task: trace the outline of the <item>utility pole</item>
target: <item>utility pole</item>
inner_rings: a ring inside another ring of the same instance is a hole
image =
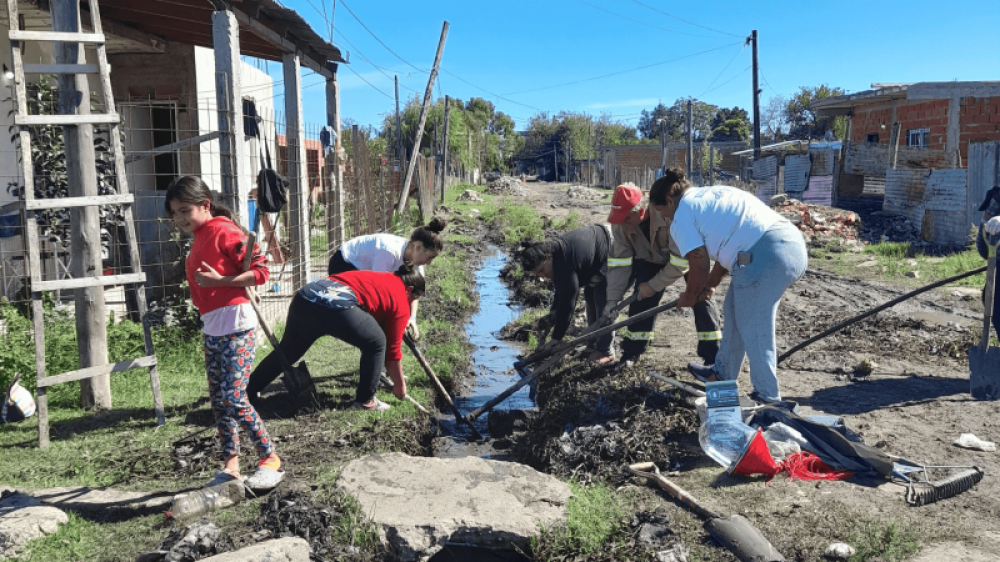
[[[409,162],[400,197],[397,207],[397,213],[402,214],[405,207],[411,182],[415,168],[416,154],[419,149],[422,138],[432,94],[433,85],[437,75],[449,27],[449,22],[444,21],[441,34],[432,69],[429,76],[414,142],[414,157]]]
[[[566,174],[566,182],[569,183],[571,182],[570,174],[571,175],[570,169],[571,170],[570,150],[572,146],[572,142],[571,139],[566,147],[564,147],[565,164]]]
[[[754,158],[756,162],[760,157],[760,116],[759,99],[760,91],[758,81],[759,72],[758,61],[758,39],[757,30],[753,30],[751,35],[752,47],[752,71],[753,93],[753,112],[754,134]]]
[[[688,99],[687,106],[687,145],[686,172],[685,174],[689,182],[690,180],[693,166],[693,118],[692,101]]]
[[[75,318],[80,368],[108,365],[105,295],[103,286],[75,289]],[[93,126],[89,124],[63,126],[69,197],[93,197],[99,195],[95,156]],[[70,208],[72,274],[74,278],[96,277],[102,272],[100,224],[99,209],[95,205]],[[59,115],[90,115],[90,87],[86,74],[59,74]],[[81,406],[87,409],[104,410],[112,408],[112,399],[109,375],[81,379]],[[53,32],[81,33],[82,29],[78,2],[74,0],[52,0],[50,4]],[[59,42],[56,51],[56,63],[63,65],[78,65],[86,63],[84,51],[78,42]]]
[[[554,170],[554,182],[558,182],[559,178],[558,171],[558,147],[556,143],[558,141],[553,141],[553,148]]]
[[[403,168],[403,148],[401,130],[401,121],[399,105],[399,92],[398,75],[394,76],[395,86],[395,109],[396,131],[396,142],[397,146],[396,151],[399,171],[402,172]]]
[[[450,142],[449,127],[450,101],[450,97],[446,95],[445,98],[444,125],[443,137],[444,145],[443,152],[442,175],[442,187],[440,200],[443,205],[445,199],[445,193],[448,181],[449,153],[449,146]]]

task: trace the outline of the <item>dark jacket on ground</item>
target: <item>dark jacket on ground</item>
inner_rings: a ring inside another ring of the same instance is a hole
[[[603,225],[598,224],[571,231],[551,241],[551,255],[555,295],[552,309],[555,319],[552,338],[558,340],[564,337],[570,325],[575,309],[580,287],[590,284],[595,277],[603,277],[610,246],[609,233]]]

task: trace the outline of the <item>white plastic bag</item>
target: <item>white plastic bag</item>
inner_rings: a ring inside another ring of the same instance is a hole
[[[963,448],[972,449],[987,452],[995,452],[997,448],[995,443],[983,440],[970,433],[962,433],[954,443],[956,445]]]

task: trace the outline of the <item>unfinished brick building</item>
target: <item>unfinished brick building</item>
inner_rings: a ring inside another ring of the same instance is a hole
[[[995,154],[1000,136],[1000,82],[927,82],[907,84],[873,84],[872,90],[820,100],[811,105],[820,117],[847,116],[847,141],[844,146],[843,165],[836,190],[836,205],[857,210],[878,210],[906,216],[921,226],[924,240],[944,244],[962,244],[971,226],[980,220],[975,210],[989,186],[996,182]]]

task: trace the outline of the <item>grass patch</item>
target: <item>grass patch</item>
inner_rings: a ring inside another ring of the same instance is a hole
[[[573,210],[562,219],[556,219],[552,221],[553,228],[561,230],[573,230],[579,227],[580,219],[580,214],[575,210]]]
[[[850,562],[866,562],[872,560],[878,560],[882,562],[895,562],[905,560],[920,550],[919,540],[921,535],[912,524],[902,524],[895,521],[878,521],[870,519],[866,519],[858,522],[858,526],[851,531],[848,543],[855,547],[856,551],[855,555],[850,558]]]
[[[629,536],[624,519],[626,509],[622,495],[606,484],[600,484],[585,486],[575,482],[569,482],[573,496],[569,500],[567,508],[567,519],[565,524],[541,530],[540,536],[532,539],[532,551],[537,559],[544,560],[561,559],[568,555],[584,555],[601,550],[605,550],[612,544],[625,541]]]
[[[860,253],[831,251],[829,246],[810,248],[810,265],[829,270],[841,275],[859,277],[917,287],[985,266],[985,262],[974,249],[959,252],[945,256],[930,256],[919,251],[913,252],[909,243],[884,242],[865,246]],[[963,279],[951,284],[955,286],[982,287],[985,283],[985,272]],[[859,262],[876,261],[875,265],[859,268]],[[919,271],[919,278],[915,279],[905,275],[912,271]]]

